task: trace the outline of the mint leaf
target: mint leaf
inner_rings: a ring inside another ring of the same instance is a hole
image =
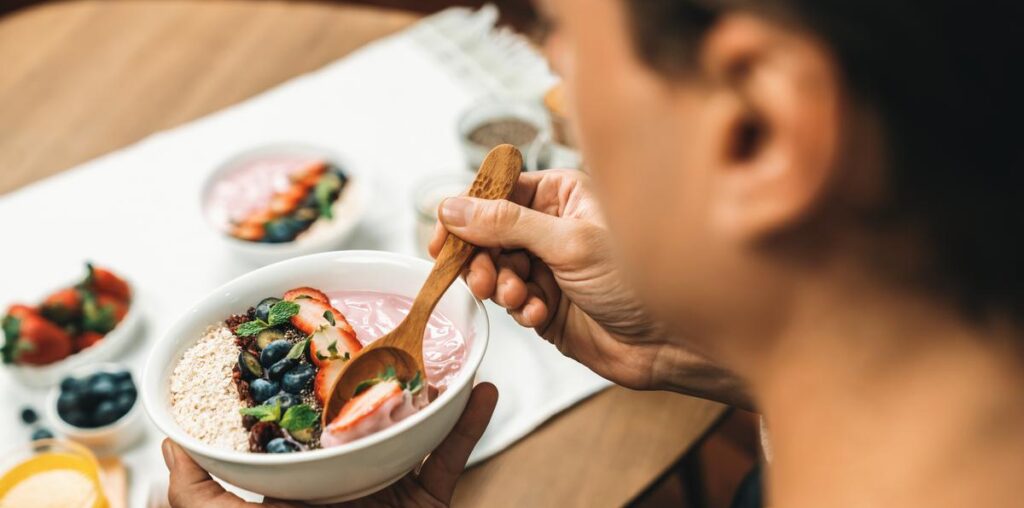
[[[295,360],[300,358],[304,354],[309,343],[309,339],[307,338],[297,343],[291,348],[289,352],[286,356],[287,359]]]
[[[239,413],[245,416],[252,416],[257,418],[262,422],[273,422],[279,420],[281,415],[281,409],[280,404],[270,405],[265,404],[258,406],[239,409]]]
[[[389,365],[382,376],[379,377],[380,380],[386,380],[397,377],[396,371],[394,366]]]
[[[312,427],[320,418],[320,414],[316,411],[306,404],[299,404],[289,408],[284,415],[280,423],[281,427],[291,431],[295,431]]]
[[[235,333],[240,336],[252,336],[257,334],[269,327],[269,325],[261,320],[253,320],[241,324],[235,329]]]
[[[299,312],[299,305],[290,301],[283,300],[274,304],[269,311],[268,317],[269,325],[274,326],[285,323]]]
[[[331,325],[332,326],[336,326],[336,322],[333,313],[330,309],[324,311],[323,316]]]

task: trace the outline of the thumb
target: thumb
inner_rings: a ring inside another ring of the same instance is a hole
[[[564,245],[565,237],[561,238],[565,220],[504,200],[491,200],[463,197],[452,197],[441,202],[438,215],[441,222],[449,232],[468,242],[481,247],[498,247],[506,249],[527,249],[543,259],[556,253],[560,244]]]
[[[188,454],[176,444],[166,438],[162,444],[162,451],[164,459],[170,473],[168,493],[168,499],[172,507],[179,508],[187,508],[207,506],[209,502],[225,493],[222,487],[213,480],[206,471],[196,464]]]

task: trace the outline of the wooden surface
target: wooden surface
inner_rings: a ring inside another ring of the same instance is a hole
[[[359,6],[273,2],[148,0],[129,2],[80,1],[44,4],[0,18],[0,191],[7,192],[158,132],[241,101],[289,78],[317,68],[374,39],[402,29],[419,18],[410,13]],[[614,387],[569,410],[502,454],[468,472],[456,491],[456,506],[616,506],[626,502],[642,490],[684,452],[722,412],[719,405],[669,393],[640,393]]]

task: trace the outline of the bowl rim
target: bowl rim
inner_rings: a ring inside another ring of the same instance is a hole
[[[215,165],[201,184],[198,199],[198,205],[203,222],[208,229],[228,244],[238,248],[271,253],[285,253],[296,250],[300,250],[307,245],[315,246],[329,240],[322,238],[305,239],[297,238],[289,242],[277,243],[267,243],[242,240],[234,237],[213,223],[208,215],[208,197],[215,183],[227,172],[241,163],[271,155],[290,154],[313,154],[339,166],[348,174],[349,180],[342,190],[342,195],[332,203],[331,208],[335,209],[342,206],[343,201],[354,203],[354,208],[345,221],[337,218],[330,221],[329,228],[335,230],[332,235],[345,236],[361,221],[366,212],[370,189],[364,172],[356,170],[349,156],[331,149],[303,142],[277,141],[251,145],[234,153]]]
[[[160,378],[159,373],[166,359],[157,355],[169,345],[180,343],[181,329],[192,326],[190,318],[201,307],[220,298],[234,286],[262,278],[269,273],[308,263],[323,262],[340,258],[388,260],[417,265],[428,271],[432,265],[429,261],[414,256],[384,251],[366,250],[347,250],[320,253],[292,258],[256,269],[233,279],[212,290],[180,316],[170,328],[150,350],[143,372],[139,391],[145,411],[156,427],[176,443],[195,453],[224,462],[251,465],[281,465],[310,462],[333,458],[370,447],[390,439],[417,425],[433,415],[454,398],[456,394],[472,383],[486,351],[489,339],[490,325],[486,309],[461,277],[452,284],[457,285],[469,295],[482,321],[483,333],[477,332],[473,339],[474,346],[469,349],[465,363],[443,394],[422,410],[383,430],[339,446],[285,454],[264,454],[223,449],[205,443],[190,435],[178,426],[168,408],[158,407]]]

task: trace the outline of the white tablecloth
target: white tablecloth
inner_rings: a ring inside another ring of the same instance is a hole
[[[0,198],[0,307],[16,301],[35,302],[41,292],[79,277],[86,258],[124,273],[134,283],[146,324],[137,344],[121,359],[132,367],[138,379],[148,348],[193,301],[218,285],[253,268],[229,254],[200,217],[199,188],[210,170],[234,153],[263,143],[292,141],[322,146],[344,154],[355,173],[371,182],[374,195],[369,214],[347,247],[416,253],[411,188],[417,179],[432,172],[456,170],[464,165],[454,126],[460,110],[482,95],[497,93],[536,97],[552,80],[540,58],[511,36],[493,29],[494,10],[472,11],[454,9],[428,19],[403,32],[381,40],[315,72],[301,76],[241,104],[145,140]],[[561,355],[550,345],[515,324],[503,310],[488,303],[493,338],[479,376],[496,384],[502,393],[494,420],[470,460],[481,461],[510,445],[551,416],[608,385],[605,381]],[[131,506],[143,506],[151,483],[161,482],[166,476],[158,445],[163,436],[151,427],[143,441],[123,456],[131,475]],[[27,404],[42,410],[42,392],[19,387],[4,373],[0,379],[0,397],[6,409],[0,412],[0,433],[11,446],[30,434],[18,419],[19,408]]]

